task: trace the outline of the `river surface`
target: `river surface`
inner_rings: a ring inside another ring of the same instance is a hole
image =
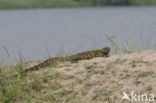
[[[133,47],[138,50],[147,49],[151,49],[155,48],[156,42],[156,7],[108,7],[104,8],[81,8],[71,9],[73,8],[67,9],[45,9],[23,10],[0,10],[0,61],[4,61],[7,60],[12,61],[16,61],[19,57],[24,58],[27,60],[41,60],[46,58],[49,56],[55,56],[59,54],[64,53],[71,54],[87,50],[108,46],[112,47],[110,41],[106,38],[106,34],[110,36],[113,40],[117,40],[119,44],[125,45],[127,44]]]

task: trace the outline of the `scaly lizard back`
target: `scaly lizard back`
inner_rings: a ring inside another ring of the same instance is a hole
[[[96,57],[107,57],[110,51],[110,48],[108,47],[104,47],[106,48],[100,49],[92,50],[80,53],[78,53],[74,55],[68,56],[68,60],[71,61],[76,61],[90,59]]]
[[[69,61],[74,62],[76,61],[90,59],[96,57],[105,57],[109,55],[110,49],[109,47],[104,47],[106,48],[100,49],[92,50],[80,53],[78,53],[74,55],[63,57],[58,57],[50,58],[44,61],[39,64],[29,68],[25,70],[26,72],[30,71],[34,71],[39,69],[42,68],[47,67],[52,64],[54,64],[60,62]]]

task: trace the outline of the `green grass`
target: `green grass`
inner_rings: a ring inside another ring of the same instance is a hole
[[[138,78],[144,78],[142,77],[152,76],[154,73],[154,71],[139,71],[139,73],[137,75]]]
[[[38,91],[40,91],[43,87],[43,85],[42,84],[47,81],[48,78],[49,80],[49,76],[46,76],[42,74],[28,73],[30,74],[20,74],[21,68],[22,67],[18,65],[18,66],[9,69],[5,68],[0,68],[0,103],[6,103],[21,102],[25,103],[23,102],[29,101],[30,103],[33,102],[33,101],[30,102],[30,99],[32,99],[38,96]],[[57,84],[54,84],[56,85],[52,87],[55,89],[57,89],[59,85]],[[12,74],[16,74],[18,72],[19,74],[15,76],[10,75],[11,73],[12,71]],[[53,77],[52,75],[51,78]]]
[[[128,40],[127,42],[123,44],[120,40],[120,38],[115,38],[115,40],[110,36],[106,34],[107,35],[105,35],[107,39],[112,45],[112,50],[111,50],[113,54],[120,54],[127,53],[131,53],[135,51],[135,49],[133,45],[133,43]]]
[[[156,0],[130,0],[130,3],[133,5],[156,5]]]
[[[59,98],[64,98],[64,96],[67,96],[66,99],[71,99],[76,94],[71,92],[73,90],[68,90],[62,85],[60,81],[63,80],[73,79],[73,76],[69,76],[55,71],[56,68],[47,69],[39,72],[38,71],[34,72],[24,73],[23,72],[22,64],[17,65],[12,67],[2,68],[2,66],[0,66],[0,103],[41,103],[51,101],[54,103],[61,103],[62,100]]]
[[[81,3],[82,2],[78,2],[71,0],[0,0],[0,8],[3,9],[8,8],[6,9],[17,8],[49,8],[53,7],[51,8],[56,7],[76,7],[86,5]]]
[[[60,8],[65,7],[80,7],[97,6],[114,5],[154,5],[156,4],[156,0],[128,0],[128,4],[124,4],[123,0],[118,3],[114,3],[113,1],[110,3],[107,2],[103,0],[99,0],[95,1],[91,0],[0,0],[0,9],[10,9],[27,8],[49,8],[62,7]]]

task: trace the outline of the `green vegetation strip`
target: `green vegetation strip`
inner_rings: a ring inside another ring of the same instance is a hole
[[[65,7],[80,7],[97,6],[114,5],[154,5],[156,4],[156,0],[115,0],[117,1],[113,0],[0,0],[0,9],[10,9],[27,8],[49,8],[62,7],[60,8]]]

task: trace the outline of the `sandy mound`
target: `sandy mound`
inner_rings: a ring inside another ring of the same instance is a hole
[[[64,63],[55,68],[55,69],[49,67],[49,68],[44,70],[38,71],[37,72],[49,71],[49,72],[53,69],[53,72],[63,75],[63,78],[57,80],[57,82],[61,84],[63,88],[71,92],[71,96],[69,100],[68,101],[66,96],[59,97],[60,101],[64,101],[64,103],[118,103],[124,103],[132,101],[132,98],[129,97],[131,100],[122,100],[123,92],[127,93],[129,96],[133,92],[139,96],[141,96],[141,94],[148,94],[146,95],[152,94],[156,96],[156,51],[144,51],[142,52],[133,53],[129,54],[113,55],[109,57],[105,58],[99,57],[101,58],[94,58],[90,60],[83,60],[78,62],[80,63]],[[137,101],[142,100],[141,103],[147,99],[151,97],[143,98],[143,101],[142,98]],[[49,80],[50,83],[53,83],[54,80]]]
[[[156,92],[156,51],[145,51],[134,53],[126,54],[112,55],[109,57],[104,57],[94,58],[90,60],[83,60],[76,63],[65,62],[58,65],[53,65],[46,68],[42,68],[41,70],[30,72],[22,75],[18,73],[19,67],[15,67],[16,72],[15,73],[19,76],[8,76],[11,74],[4,75],[3,71],[4,72],[8,70],[13,70],[11,69],[2,69],[1,74],[1,83],[4,85],[2,89],[7,92],[0,92],[0,96],[2,99],[2,101],[0,97],[0,102],[7,100],[13,101],[16,103],[23,103],[23,101],[33,103],[156,103],[156,98],[155,100]],[[26,64],[30,66],[33,65],[38,64],[38,62],[33,63],[31,62]],[[127,95],[126,99],[121,99],[123,96],[123,92]]]

